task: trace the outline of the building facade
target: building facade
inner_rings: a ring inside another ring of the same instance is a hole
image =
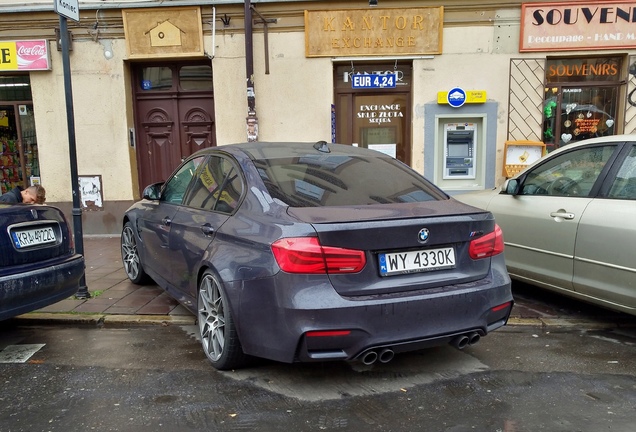
[[[506,145],[541,144],[548,150],[589,137],[632,132],[636,126],[636,98],[634,92],[636,45],[636,1],[557,2],[463,1],[382,0],[326,1],[79,0],[78,21],[57,14],[51,1],[20,2],[0,0],[0,135],[3,190],[40,181],[47,189],[47,202],[59,206],[70,216],[73,207],[68,118],[73,117],[81,211],[85,234],[118,234],[124,209],[140,198],[144,185],[164,180],[186,156],[200,148],[246,141],[330,141],[376,149],[405,162],[451,194],[494,187],[534,159],[522,152],[519,160],[507,160]],[[70,74],[63,73],[62,20],[67,24]],[[72,86],[72,113],[66,108],[67,78]]]

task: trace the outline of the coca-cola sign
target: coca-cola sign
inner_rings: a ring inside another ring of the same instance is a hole
[[[47,40],[44,39],[40,40],[8,41],[0,42],[0,70],[7,71],[14,70],[25,71],[50,70],[51,66],[49,52],[49,48]]]

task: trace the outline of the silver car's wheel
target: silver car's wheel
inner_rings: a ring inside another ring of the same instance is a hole
[[[243,353],[230,311],[227,298],[219,282],[212,273],[206,272],[203,276],[199,285],[198,308],[198,323],[202,346],[207,357],[215,368],[221,370],[231,369],[241,366],[245,361],[246,357]]]
[[[121,236],[121,248],[122,260],[125,271],[129,279],[136,284],[142,284],[148,282],[150,279],[143,269],[139,255],[134,231],[130,222],[127,222],[124,226]]]

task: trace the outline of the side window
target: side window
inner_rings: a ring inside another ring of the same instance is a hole
[[[583,148],[562,154],[537,167],[526,176],[522,188],[522,194],[529,195],[574,196],[588,196],[605,165],[615,150],[615,145]]]
[[[608,198],[636,200],[636,146],[634,146],[619,170],[608,195]]]
[[[218,156],[212,156],[201,170],[197,178],[187,199],[187,206],[226,213],[231,213],[236,207],[243,191],[242,179],[234,165],[228,159]]]
[[[198,167],[205,158],[202,156],[193,159],[189,161],[180,168],[166,183],[162,192],[162,201],[177,204],[181,204],[188,186],[195,174]]]

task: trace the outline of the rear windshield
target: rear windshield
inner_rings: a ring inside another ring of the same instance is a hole
[[[316,155],[309,155],[298,157],[253,160],[271,196],[292,207],[338,206],[380,204],[414,202],[448,199],[447,195],[411,169],[394,159],[382,156]]]

